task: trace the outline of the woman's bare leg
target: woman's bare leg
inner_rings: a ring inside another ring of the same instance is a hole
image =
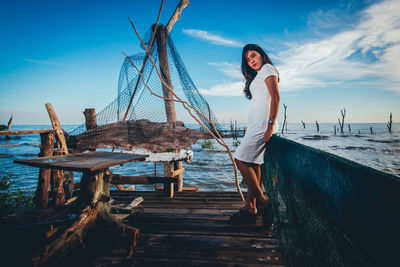
[[[268,197],[265,197],[262,190],[260,186],[261,172],[260,165],[246,163],[239,160],[235,158],[235,161],[245,181],[248,186],[248,190],[246,203],[246,207],[248,207],[249,211],[256,211],[256,201],[259,201],[259,203],[262,203],[267,206],[269,201]]]

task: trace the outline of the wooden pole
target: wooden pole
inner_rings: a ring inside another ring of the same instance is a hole
[[[172,177],[172,174],[174,170],[174,164],[170,162],[164,162],[164,176],[168,177]],[[174,184],[172,183],[164,183],[164,195],[165,195],[171,198],[174,196]]]
[[[89,109],[85,109],[84,113],[83,111],[85,117],[85,121],[86,129],[87,131],[93,129],[97,127],[96,114],[94,107]],[[96,148],[92,148],[94,149],[89,149],[92,151],[96,151]]]
[[[172,92],[167,88],[173,88],[172,85],[170,73],[166,43],[167,39],[167,34],[165,26],[160,26],[157,30],[156,36],[158,56],[159,56],[159,66],[162,78],[168,86],[166,86],[162,83],[163,94],[164,98],[170,99],[174,99]],[[177,119],[174,101],[168,100],[164,100],[165,106],[166,116],[167,122],[175,122]]]
[[[166,28],[168,35],[171,31],[173,26],[180,17],[182,12],[184,8],[190,4],[190,1],[186,0],[181,0],[174,12],[169,21],[167,24]]]
[[[35,200],[36,208],[41,209],[45,209],[48,207],[49,187],[50,183],[51,169],[45,168],[40,168],[39,171],[38,184],[35,195]],[[53,156],[54,144],[54,132],[48,132],[46,133],[41,133],[40,135],[41,139],[41,143],[39,157]]]
[[[10,119],[9,119],[7,127],[7,131],[10,131],[11,124],[13,119],[13,115],[11,113]]]
[[[56,131],[57,142],[58,150],[60,150],[62,153],[63,154],[67,155],[68,153],[67,145],[63,131],[63,130],[56,114],[54,109],[50,103],[46,103],[46,105],[45,105],[49,115],[51,123],[53,127]]]
[[[178,192],[182,192],[183,188],[183,173],[180,173],[177,178],[178,178],[178,182],[176,186],[176,191]],[[174,163],[174,169],[177,170],[181,170],[182,168],[182,161],[177,161],[175,162]]]
[[[65,202],[65,194],[64,185],[68,186],[69,185],[74,183],[73,178],[73,173],[71,172],[66,176],[64,175],[64,171],[60,170],[53,170],[51,177],[52,192],[53,200],[53,205],[61,204]],[[54,109],[50,103],[46,103],[46,108],[48,112],[52,126],[56,130],[57,144],[58,150],[55,155],[68,155],[68,150],[63,130]],[[67,196],[68,195],[73,192],[68,192]]]
[[[97,127],[96,114],[95,109],[93,108],[87,108],[89,109],[85,109],[84,113],[85,119],[86,130],[89,130],[94,128]]]
[[[155,35],[158,25],[162,9],[164,1],[165,0],[162,0],[158,15],[156,23],[153,27],[153,34],[148,48],[147,49],[146,53],[147,53],[142,65],[140,72],[141,73],[143,72],[144,68],[154,40]],[[138,87],[141,76],[139,75],[138,74],[138,79],[135,86],[134,90],[129,103],[127,109],[123,118],[123,121],[125,121],[129,112],[130,109],[135,95]],[[134,24],[132,23],[134,22],[130,21],[132,25]]]
[[[52,169],[50,182],[51,188],[51,194],[53,201],[53,206],[59,205],[65,203],[66,198],[64,188],[64,184],[66,180],[64,173],[66,173],[69,171],[65,171],[57,169]],[[63,154],[59,151],[54,151],[53,154],[55,156],[59,156]]]

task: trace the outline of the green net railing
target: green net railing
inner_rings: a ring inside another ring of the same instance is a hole
[[[275,229],[288,266],[394,266],[398,263],[397,254],[399,249],[400,231],[400,179],[396,177],[356,163],[351,161],[274,135],[269,144],[265,156],[265,162],[262,168],[262,179],[266,190],[271,200]]]

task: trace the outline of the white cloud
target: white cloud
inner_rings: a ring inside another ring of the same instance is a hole
[[[400,65],[399,61],[400,55],[400,15],[400,3],[395,0],[388,0],[371,6],[362,12],[360,22],[352,29],[343,31],[327,38],[302,44],[289,44],[289,50],[278,53],[277,57],[281,63],[278,67],[281,75],[281,89],[289,91],[317,87],[321,87],[348,82],[355,82],[360,79],[373,77],[385,81],[389,79],[391,83],[385,82],[386,86],[379,89],[400,90]],[[313,21],[318,21],[314,14]],[[324,23],[323,27],[327,27]]]
[[[216,85],[207,90],[205,89],[199,89],[200,93],[205,95],[220,96],[243,96],[243,94],[244,82],[238,81],[239,82],[234,82]]]
[[[208,31],[193,29],[183,29],[182,32],[188,35],[198,38],[208,41],[209,41],[213,44],[232,47],[242,47],[245,45],[235,40],[230,40],[214,34],[209,33]]]
[[[400,15],[400,3],[396,0],[388,0],[370,6],[357,15],[359,21],[352,29],[347,28],[331,36],[303,43],[285,43],[287,49],[277,54],[273,54],[270,56],[278,62],[277,68],[280,74],[280,82],[279,86],[281,91],[294,91],[315,88],[323,88],[332,86],[356,84],[360,86],[375,86],[379,89],[400,91]],[[227,76],[237,81],[216,85],[208,90],[203,89],[202,93],[210,95],[243,96],[244,83],[236,80],[243,80],[239,63],[209,63],[210,66],[215,66]],[[322,25],[314,25],[312,29],[319,29],[328,28],[328,21],[334,21],[341,20],[336,12],[327,11],[330,15],[329,19],[319,19],[317,15],[324,16],[323,12],[314,13],[311,17],[313,24],[321,20]]]
[[[226,76],[231,77],[237,79],[243,79],[243,75],[241,73],[240,67],[240,63],[235,63],[221,62],[217,63],[215,62],[211,62],[207,65],[219,67],[218,68],[218,70],[224,73]]]

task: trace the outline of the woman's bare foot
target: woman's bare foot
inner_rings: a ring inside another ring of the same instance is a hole
[[[264,199],[260,200],[257,200],[257,206],[256,204],[257,209],[263,209],[268,207],[270,203],[270,201],[268,196],[264,196]]]

